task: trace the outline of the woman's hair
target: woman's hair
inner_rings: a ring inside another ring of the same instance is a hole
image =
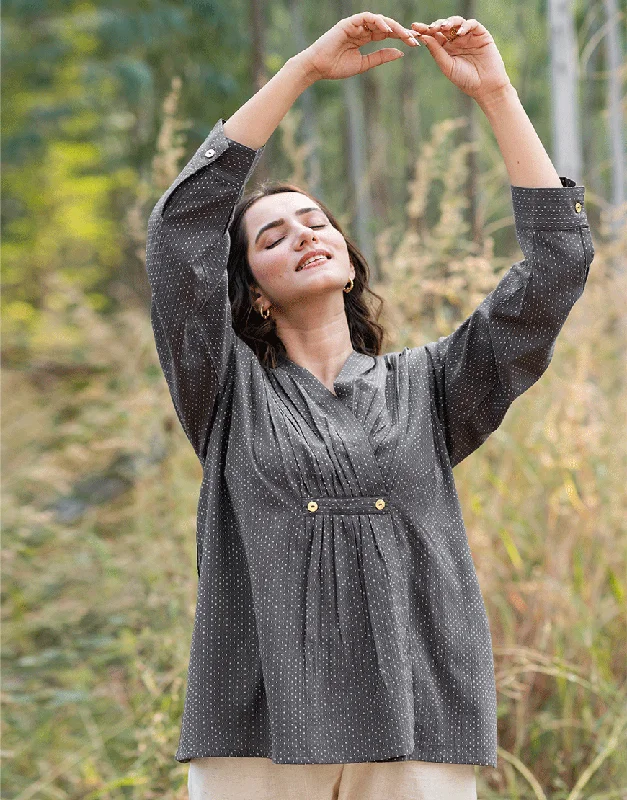
[[[228,290],[232,311],[232,319],[234,330],[254,351],[263,366],[276,368],[278,352],[286,355],[286,350],[276,331],[276,327],[272,314],[265,320],[253,305],[255,297],[249,287],[257,284],[251,270],[247,256],[248,244],[243,215],[251,205],[263,197],[284,192],[300,192],[314,201],[322,208],[331,223],[345,238],[350,260],[355,270],[353,290],[344,294],[344,303],[353,347],[356,351],[369,355],[379,355],[385,330],[378,322],[384,300],[368,287],[370,271],[364,256],[342,229],[338,221],[324,204],[308,192],[291,183],[275,181],[264,181],[259,188],[243,197],[235,207],[228,229],[231,241],[227,267],[228,275]],[[374,312],[366,302],[366,293],[379,300],[377,308]]]

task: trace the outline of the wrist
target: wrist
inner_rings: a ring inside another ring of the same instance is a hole
[[[506,103],[519,99],[517,91],[513,84],[509,82],[485,94],[475,98],[477,103],[488,118],[495,113],[498,113]]]
[[[308,88],[319,79],[304,55],[305,51],[302,51],[289,59],[286,63],[291,65],[297,76],[298,81],[302,86],[302,90]]]

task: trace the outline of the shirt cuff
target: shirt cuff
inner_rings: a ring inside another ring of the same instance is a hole
[[[580,227],[589,225],[584,201],[585,189],[584,185],[577,185],[575,181],[568,177],[560,176],[562,187],[524,187],[511,185],[512,204],[516,225],[533,227],[558,229]]]
[[[224,132],[225,119],[220,118],[216,123],[210,133],[196,153],[202,158],[201,166],[207,165],[221,156],[221,166],[230,173],[229,177],[236,183],[242,183],[246,182],[254,170],[264,151],[265,145],[255,149],[227,137]]]
[[[250,177],[263,153],[265,146],[254,149],[226,137],[223,128],[225,121],[221,117],[216,123],[204,141],[168,189],[162,196],[151,213],[151,217],[163,217],[167,208],[179,193],[179,187],[191,177],[220,158],[220,180],[232,186],[243,187]],[[206,185],[208,191],[212,192],[210,180]]]

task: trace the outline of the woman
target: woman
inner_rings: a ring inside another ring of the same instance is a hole
[[[364,11],[342,20],[294,58],[226,122],[220,121],[153,210],[148,224],[147,265],[153,294],[152,319],[159,356],[180,421],[203,466],[197,529],[198,594],[181,736],[176,758],[189,764],[189,789],[192,800],[238,798],[457,798],[476,798],[474,765],[496,765],[496,697],[490,631],[463,524],[451,469],[495,431],[512,401],[536,381],[549,365],[559,330],[582,293],[594,252],[584,205],[584,187],[557,175],[509,80],[493,38],[477,20],[458,17],[411,25],[445,75],[479,104],[492,125],[510,177],[516,233],[526,259],[513,265],[475,312],[448,336],[421,347],[380,355],[381,330],[364,299],[369,274],[364,259],[325,206],[299,187],[278,184],[239,200],[270,136],[299,94],[317,80],[347,78],[403,55],[392,47],[362,57],[359,46],[389,37],[411,42],[411,32],[389,17]]]

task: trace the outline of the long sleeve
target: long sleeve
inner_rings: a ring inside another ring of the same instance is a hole
[[[534,384],[546,370],[552,358],[557,337],[574,304],[582,294],[594,254],[594,247],[584,205],[585,188],[569,178],[560,176],[562,187],[535,188],[511,186],[513,211],[517,238],[525,258],[512,266],[474,312],[451,334],[426,345],[437,412],[444,430],[450,462],[453,467],[479,447],[500,424],[513,400]]]
[[[255,150],[227,138],[222,130],[225,120],[220,119],[197,151],[157,203],[150,215],[148,226],[146,266],[152,293],[151,318],[159,359],[179,418],[186,434],[202,462],[211,426],[216,400],[223,384],[235,337],[228,294],[227,264],[230,246],[229,226],[235,206],[241,197],[246,183],[262,154],[264,147]]]

